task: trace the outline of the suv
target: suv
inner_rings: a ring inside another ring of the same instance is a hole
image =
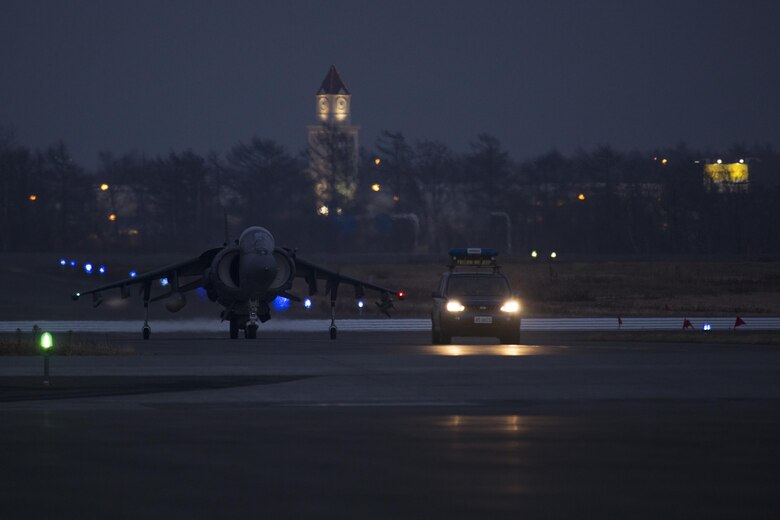
[[[452,249],[449,253],[451,259],[448,272],[443,273],[437,289],[433,294],[432,323],[432,343],[437,344],[446,344],[451,342],[453,336],[488,336],[497,337],[501,343],[508,344],[518,343],[520,338],[520,302],[512,293],[508,279],[500,271],[500,267],[496,262],[497,251],[491,249],[470,248],[466,249]],[[464,267],[471,267],[471,270],[455,270]]]

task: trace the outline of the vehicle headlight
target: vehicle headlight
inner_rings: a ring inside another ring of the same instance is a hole
[[[500,309],[502,312],[511,313],[518,313],[520,310],[520,303],[516,300],[509,300],[504,303]]]
[[[447,311],[452,312],[461,312],[465,310],[465,307],[459,302],[455,300],[451,300],[447,302],[446,307]]]

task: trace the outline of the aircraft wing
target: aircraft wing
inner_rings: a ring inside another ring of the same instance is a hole
[[[391,295],[396,296],[399,300],[404,298],[403,291],[392,290],[372,283],[341,274],[310,262],[295,255],[294,251],[288,250],[295,262],[296,276],[304,278],[309,286],[309,294],[312,295],[318,292],[318,280],[326,280],[325,294],[330,294],[331,300],[335,300],[339,285],[345,284],[350,285],[355,289],[355,298],[362,298],[365,288],[379,293],[382,302],[376,302],[382,312],[389,315],[387,311],[393,307]]]
[[[171,291],[184,292],[195,289],[201,286],[203,280],[197,280],[184,285],[178,286],[178,278],[185,276],[201,276],[206,268],[210,265],[213,259],[223,248],[215,248],[206,251],[199,256],[144,273],[134,277],[130,277],[85,291],[74,292],[71,297],[74,301],[85,295],[93,294],[94,303],[95,307],[101,303],[100,292],[116,288],[121,290],[123,299],[128,295],[128,287],[136,285],[142,285],[145,291],[149,291],[152,282],[167,277],[172,283]],[[169,293],[154,299],[157,300],[169,296]],[[148,293],[145,298],[149,297]]]

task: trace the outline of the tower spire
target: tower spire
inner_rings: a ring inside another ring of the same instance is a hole
[[[339,74],[334,64],[331,66],[316,95],[348,95],[350,94]]]

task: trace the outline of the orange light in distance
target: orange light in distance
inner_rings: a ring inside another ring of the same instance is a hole
[[[380,165],[381,161],[381,159],[379,158],[375,158],[374,161],[376,166]]]
[[[108,220],[112,222],[116,221],[117,217],[115,213],[112,213],[108,216]]]
[[[37,195],[33,194],[29,195],[29,200],[34,202],[35,201],[37,200]]]
[[[665,165],[668,163],[668,159],[664,158],[661,161],[662,164]]]
[[[371,189],[375,192],[379,192],[381,188],[381,187],[378,183],[374,183],[371,187]]]
[[[100,186],[101,191],[105,191],[109,189],[109,185],[104,183]]]
[[[580,201],[584,201],[586,198],[586,196],[582,193],[581,192],[578,196],[578,198]]]

